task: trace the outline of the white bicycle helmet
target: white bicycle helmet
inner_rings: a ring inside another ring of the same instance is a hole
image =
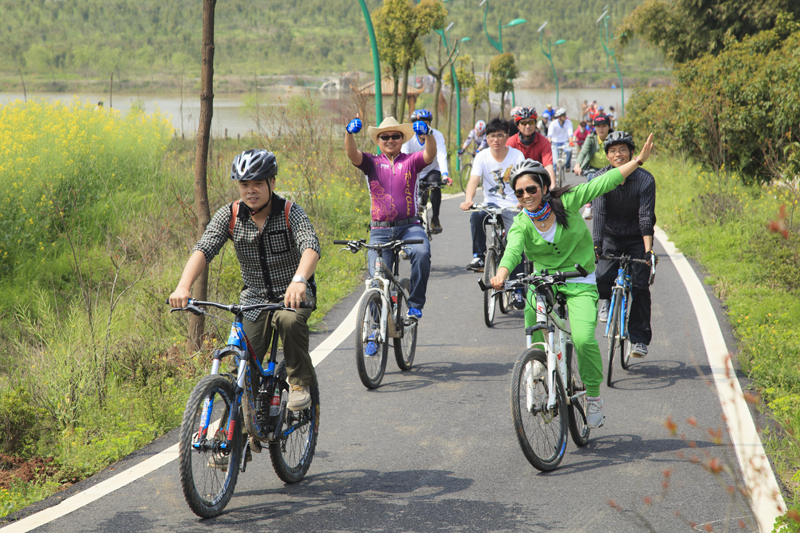
[[[251,149],[243,152],[235,157],[231,169],[231,179],[236,181],[261,180],[267,180],[276,176],[278,172],[278,166],[276,157],[273,153],[264,149]]]
[[[549,173],[541,163],[532,159],[526,159],[518,163],[512,168],[509,181],[513,190],[518,178],[524,175],[529,175],[538,176],[537,180],[543,188],[546,183],[549,187],[550,179]]]

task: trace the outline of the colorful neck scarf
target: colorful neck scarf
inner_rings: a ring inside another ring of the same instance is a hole
[[[547,202],[537,211],[533,213],[525,209],[526,214],[530,217],[533,222],[540,222],[546,220],[550,216],[551,212],[551,208],[549,202]]]

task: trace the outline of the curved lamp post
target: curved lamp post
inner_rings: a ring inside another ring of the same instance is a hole
[[[382,97],[382,93],[381,74],[379,56],[374,29],[369,12],[367,8],[364,0],[359,0],[361,8],[366,24],[371,44],[373,60],[373,64],[375,83],[375,96],[376,118],[376,124],[380,124],[383,120]]]
[[[491,38],[488,32],[486,21],[489,7],[488,0],[483,0],[479,5],[479,7],[485,5],[484,14],[484,29],[486,36],[489,41],[500,53],[504,52],[502,44],[502,29],[522,24],[528,22],[524,19],[520,18],[514,19],[504,26],[499,20],[498,23],[498,42]],[[512,106],[515,106],[515,93],[512,88]]]
[[[552,58],[552,44],[560,45],[566,42],[566,41],[562,39],[552,43],[550,39],[548,39],[548,51],[546,52],[543,46],[543,30],[548,23],[546,20],[539,28],[537,31],[540,36],[540,47],[542,52],[549,60],[554,76],[556,88],[556,106],[559,107],[559,88],[557,75]]]
[[[624,115],[624,87],[620,69],[617,62],[613,48],[609,48],[610,41],[613,40],[613,34],[609,36],[608,21],[610,17],[605,10],[597,20],[596,23],[603,21],[603,27],[600,28],[600,33],[601,43],[607,55],[607,64],[609,57],[613,59],[619,80],[621,93],[621,105],[620,116]]]

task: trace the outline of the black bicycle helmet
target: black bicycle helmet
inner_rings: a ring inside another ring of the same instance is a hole
[[[252,181],[267,180],[276,176],[278,172],[278,166],[276,157],[273,153],[264,149],[251,149],[243,152],[235,157],[231,169],[231,179],[239,181],[254,180]]]
[[[635,150],[635,144],[632,137],[627,133],[623,131],[616,131],[609,134],[604,141],[604,149],[607,154],[611,146],[622,144],[628,145],[632,157]]]
[[[550,175],[543,165],[539,162],[532,159],[526,159],[523,161],[518,163],[512,168],[509,179],[510,184],[512,189],[514,189],[518,178],[524,175],[531,175],[538,176],[538,181],[543,188],[545,185],[549,186],[550,180]]]
[[[514,117],[515,123],[525,120],[531,119],[536,120],[538,117],[535,108],[531,107],[518,107],[512,114]]]

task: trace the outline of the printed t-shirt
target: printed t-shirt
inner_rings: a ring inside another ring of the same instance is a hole
[[[417,216],[418,173],[426,166],[424,159],[424,152],[417,152],[413,154],[398,153],[392,162],[385,154],[375,155],[362,152],[362,163],[357,166],[366,176],[371,198],[371,215],[373,221],[395,221]]]
[[[524,145],[521,141],[519,134],[515,134],[508,139],[506,145],[520,151],[525,159],[532,159],[539,162],[544,166],[552,165],[553,163],[551,144],[544,135],[537,131],[534,134],[533,142],[529,145]]]
[[[603,146],[603,142],[599,140],[599,136],[597,139],[598,148],[595,152],[590,160],[589,165],[591,168],[600,169],[605,167],[610,164]]]
[[[471,174],[480,176],[483,183],[484,199],[486,203],[492,203],[501,207],[516,208],[518,202],[509,183],[509,177],[511,169],[515,164],[525,159],[522,152],[510,146],[505,158],[500,164],[492,157],[491,150],[485,150],[478,153],[474,159]],[[498,186],[502,179],[504,199],[500,193]]]

